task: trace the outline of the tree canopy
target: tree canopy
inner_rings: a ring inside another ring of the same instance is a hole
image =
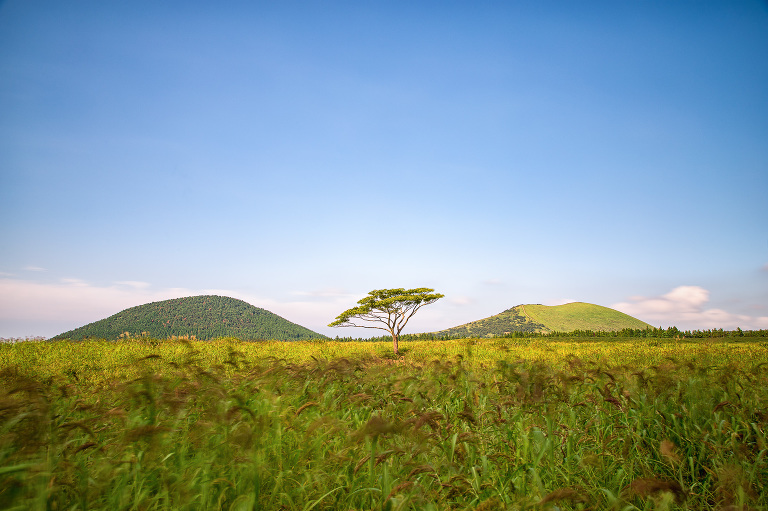
[[[426,305],[433,303],[445,295],[434,293],[434,289],[428,288],[418,288],[412,289],[396,288],[370,291],[367,296],[357,302],[358,306],[352,308],[342,313],[328,326],[333,327],[355,327],[379,329],[389,332],[393,340],[394,354],[398,354],[399,337],[404,327],[417,310]],[[372,325],[363,324],[359,321],[373,323]]]

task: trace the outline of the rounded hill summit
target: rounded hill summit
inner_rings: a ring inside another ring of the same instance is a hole
[[[63,339],[78,340],[88,338],[95,338],[111,340],[128,337],[145,337],[159,339],[178,337],[200,340],[229,337],[245,340],[265,339],[290,341],[320,339],[326,337],[289,321],[269,311],[251,305],[244,301],[228,297],[213,295],[203,295],[158,301],[129,308],[106,318],[58,335],[52,339]]]

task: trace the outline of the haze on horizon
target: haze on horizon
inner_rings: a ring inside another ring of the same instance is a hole
[[[241,299],[325,335],[370,336],[369,331],[337,330],[325,326],[373,288],[432,287],[447,297],[414,315],[407,332],[434,331],[490,316],[522,303],[558,304],[577,300],[611,307],[661,327],[768,329],[768,6],[761,1],[665,2],[445,2],[188,2],[6,1],[0,7],[0,337],[51,336],[150,301],[200,294],[218,294]]]

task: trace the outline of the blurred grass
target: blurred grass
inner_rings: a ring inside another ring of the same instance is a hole
[[[576,509],[767,509],[768,348],[761,344],[648,340],[592,342],[494,339],[403,343],[405,357],[392,360],[389,343],[248,343],[224,340],[212,342],[144,342],[22,343],[0,346],[0,509]]]

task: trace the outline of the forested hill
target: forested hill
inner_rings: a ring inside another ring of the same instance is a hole
[[[221,296],[205,295],[160,301],[129,308],[107,318],[58,335],[52,339],[80,340],[86,338],[115,339],[129,337],[145,337],[159,339],[174,337],[185,337],[203,340],[226,337],[248,340],[260,339],[293,341],[325,338],[326,337],[287,320],[266,310],[251,305],[241,300]]]
[[[580,302],[574,302],[557,306],[548,306],[536,304],[519,305],[494,316],[441,331],[436,334],[460,337],[493,337],[518,332],[526,333],[531,332],[545,333],[552,332],[570,332],[578,330],[605,331],[617,331],[625,329],[641,329],[652,328],[652,326],[624,313],[602,306]]]

